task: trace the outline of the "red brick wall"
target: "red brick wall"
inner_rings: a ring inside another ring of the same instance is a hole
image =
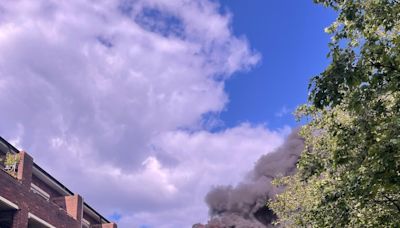
[[[50,199],[57,197],[59,197],[63,196],[63,195],[57,192],[57,191],[50,187],[45,183],[39,179],[34,175],[32,177],[32,183],[36,185],[42,189],[43,190],[50,195]]]
[[[37,178],[32,176],[33,160],[26,152],[19,152],[20,160],[18,168],[17,178],[13,177],[1,169],[0,170],[0,195],[18,206],[19,208],[14,217],[13,224],[13,228],[26,228],[28,225],[28,212],[38,217],[52,225],[58,228],[80,228],[82,215],[93,225],[94,224],[99,223],[89,216],[83,214],[83,201],[82,197],[78,195],[70,196],[62,196]],[[51,199],[48,201],[30,190],[32,181],[50,195]],[[112,223],[108,224],[96,225],[93,227],[106,228],[117,228],[116,224]]]
[[[58,198],[53,198],[50,200],[61,208],[65,210],[66,210],[66,204],[65,197],[56,197]]]
[[[18,166],[17,178],[21,181],[22,184],[29,188],[30,188],[31,183],[32,179],[33,159],[30,155],[25,152],[21,151],[18,155],[20,159]]]
[[[41,197],[29,191],[29,188],[20,181],[12,177],[8,174],[4,172],[0,171],[0,195],[5,198],[19,206],[20,210],[15,217],[13,227],[27,227],[26,221],[27,221],[28,212],[33,214],[44,220],[54,226],[58,228],[76,228],[80,227],[80,223],[67,214],[66,211],[60,208],[56,204],[47,201]]]
[[[78,195],[73,195],[75,196],[66,196],[65,199],[66,209],[67,213],[75,219],[79,221],[81,221],[83,213],[83,201],[82,197]]]
[[[117,228],[117,225],[114,223],[109,223],[107,224],[100,224],[91,226],[91,228]]]
[[[91,216],[85,213],[83,214],[83,218],[90,222],[90,224],[98,224],[100,220],[100,218],[94,218]]]

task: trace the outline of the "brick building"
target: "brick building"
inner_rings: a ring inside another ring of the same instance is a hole
[[[110,222],[87,204],[81,196],[72,192],[49,174],[33,162],[33,158],[28,153],[18,150],[0,137],[0,228],[95,228],[117,228],[116,224]],[[9,159],[13,157],[16,161]]]

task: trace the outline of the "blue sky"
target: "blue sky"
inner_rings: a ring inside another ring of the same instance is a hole
[[[306,101],[308,80],[314,75],[322,71],[328,62],[327,57],[329,37],[322,31],[334,20],[335,14],[309,0],[256,0],[252,1],[230,0],[170,0],[104,0],[95,2],[87,0],[54,1],[48,0],[0,1],[0,111],[0,131],[0,135],[16,146],[29,152],[37,163],[72,190],[81,194],[88,203],[105,215],[119,222],[119,227],[159,227],[164,228],[187,227],[196,222],[205,222],[208,218],[208,209],[203,198],[213,186],[239,183],[260,156],[272,151],[282,144],[291,128],[298,125],[291,114],[298,105]]]
[[[306,102],[308,81],[311,77],[323,71],[328,63],[327,59],[329,36],[323,31],[335,18],[335,13],[331,10],[315,4],[311,1],[282,1],[278,0],[262,1],[239,1],[225,0],[220,2],[233,14],[233,32],[239,36],[243,35],[248,39],[251,46],[262,54],[262,62],[250,71],[237,73],[226,84],[226,89],[230,96],[230,102],[221,116],[227,126],[232,126],[245,120],[254,123],[266,123],[273,128],[278,128],[286,124],[293,126],[297,124],[290,113],[299,105]],[[289,111],[286,115],[280,115],[285,110]]]

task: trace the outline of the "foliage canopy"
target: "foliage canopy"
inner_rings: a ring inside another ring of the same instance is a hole
[[[278,214],[280,223],[288,227],[306,226],[317,227],[400,227],[400,2],[395,0],[316,0],[314,1],[338,11],[337,20],[325,31],[331,34],[329,58],[331,62],[324,72],[312,78],[310,85],[309,103],[298,108],[298,116],[309,118],[309,123],[301,130],[307,145],[298,164],[298,172],[295,176],[282,178],[275,181],[279,185],[285,185],[287,189],[268,205]]]

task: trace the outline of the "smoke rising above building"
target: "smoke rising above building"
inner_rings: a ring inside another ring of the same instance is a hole
[[[271,183],[273,179],[279,176],[293,175],[296,170],[296,164],[301,153],[304,147],[304,140],[298,135],[298,128],[290,134],[282,145],[274,151],[264,155],[259,158],[254,167],[249,173],[243,181],[236,186],[219,186],[215,187],[206,195],[205,200],[209,208],[209,212],[211,217],[210,221],[205,225],[197,224],[192,227],[198,228],[202,227],[209,228],[229,227],[244,228],[259,228],[272,226],[271,223],[276,219],[276,215],[266,205],[267,201],[283,190],[281,187],[276,187]]]

